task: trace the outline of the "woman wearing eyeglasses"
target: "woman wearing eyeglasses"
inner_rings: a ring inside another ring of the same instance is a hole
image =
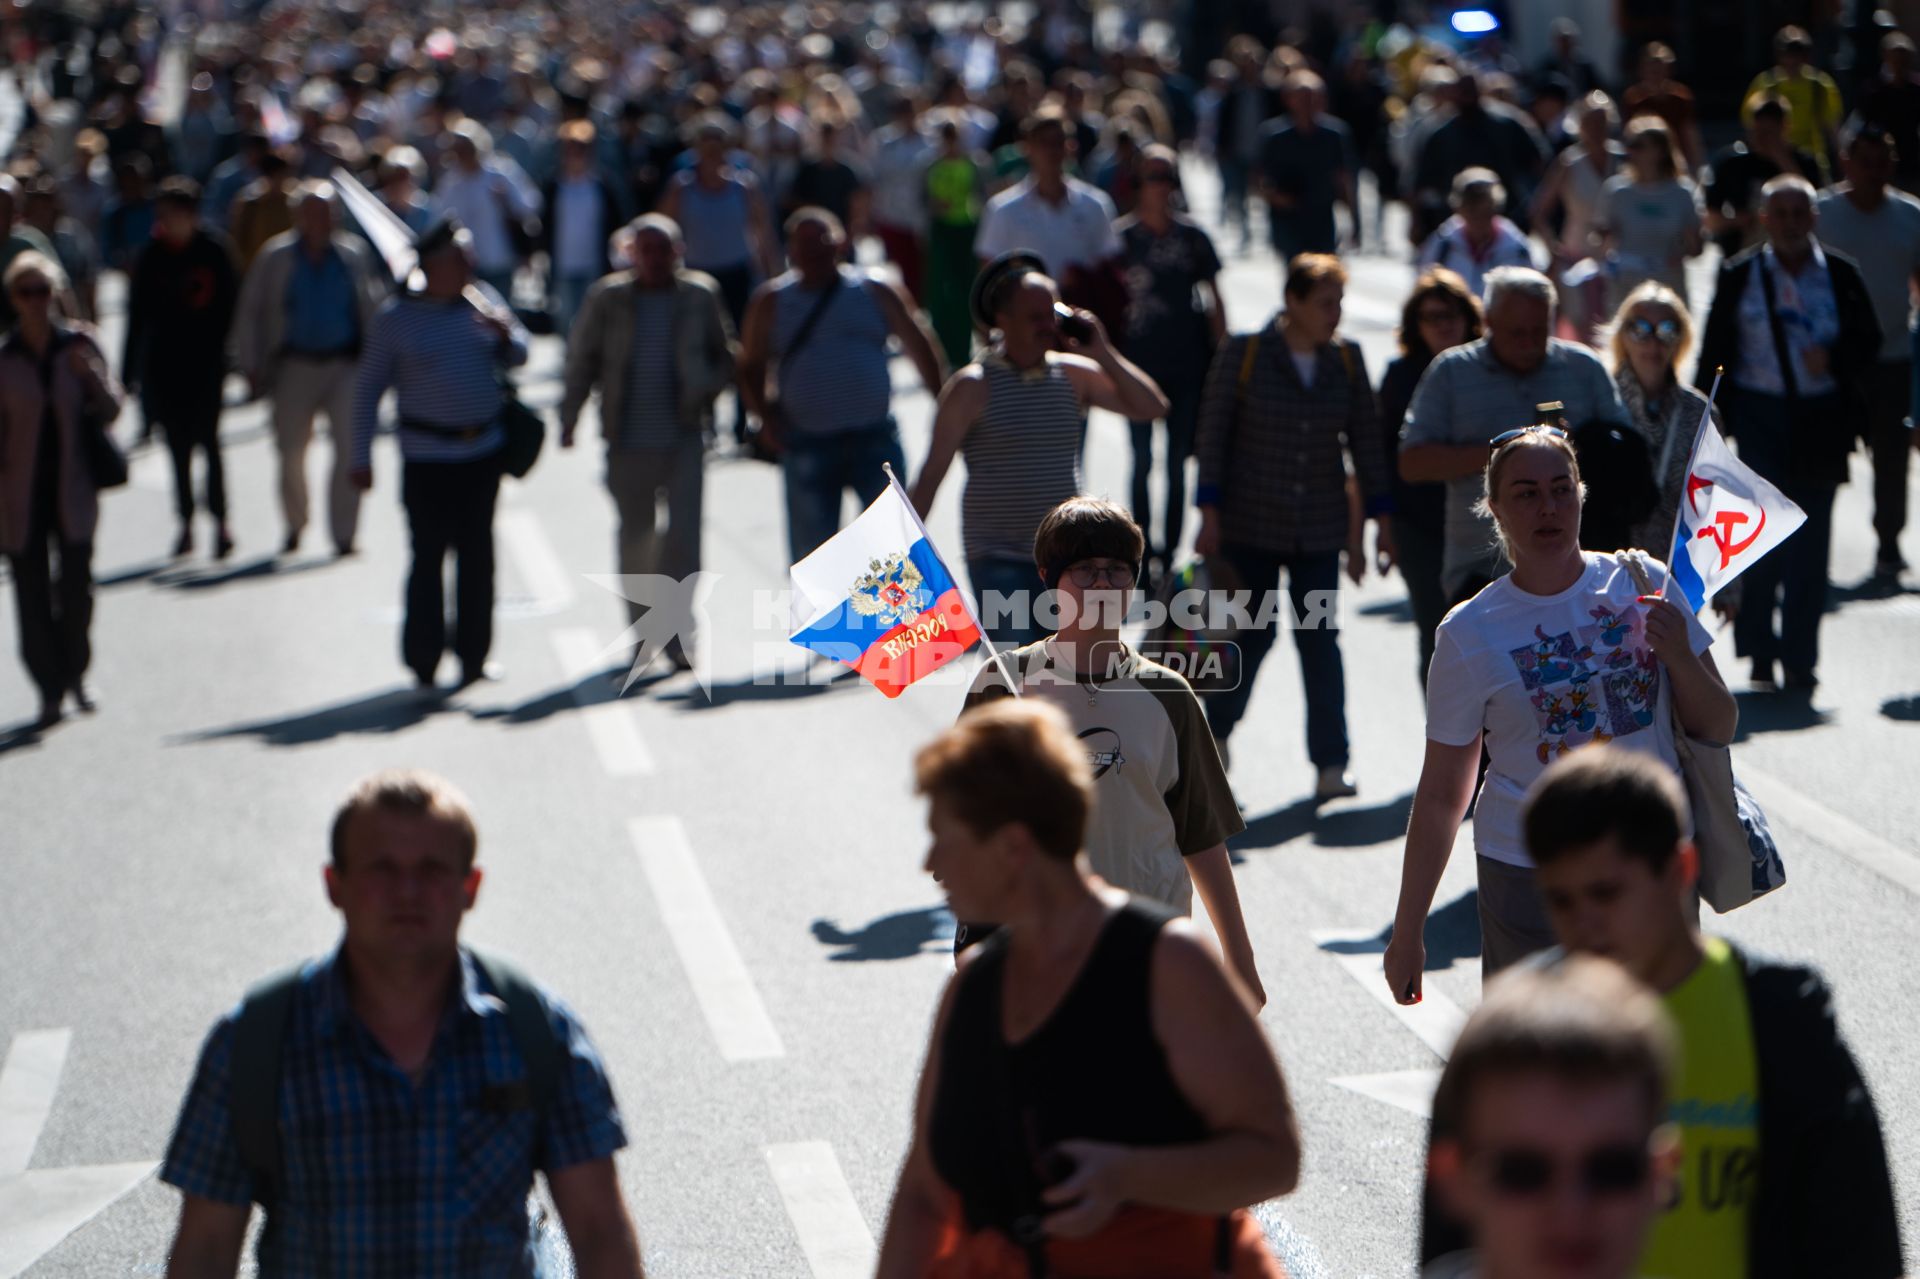
[[[1583,552],[1578,544],[1584,491],[1572,441],[1556,427],[1528,427],[1494,436],[1484,476],[1484,509],[1493,518],[1502,549],[1514,568],[1450,613],[1439,629],[1427,692],[1427,745],[1407,834],[1398,906],[1383,969],[1395,999],[1408,1005],[1421,999],[1425,923],[1474,789],[1483,743],[1490,762],[1473,809],[1483,978],[1556,943],[1521,836],[1521,805],[1529,786],[1553,761],[1590,742],[1651,753],[1677,772],[1673,711],[1691,737],[1730,742],[1737,722],[1737,707],[1706,650],[1713,640],[1690,611],[1657,596],[1641,596],[1630,573],[1613,555]],[[1666,574],[1655,564],[1654,583],[1663,588]]]
[[[1447,609],[1448,600],[1442,577],[1445,546],[1446,485],[1439,483],[1411,483],[1400,477],[1398,463],[1401,427],[1414,392],[1426,370],[1440,353],[1481,338],[1485,323],[1480,303],[1457,274],[1443,267],[1430,267],[1418,277],[1403,309],[1399,335],[1400,353],[1386,368],[1379,389],[1381,436],[1393,489],[1392,529],[1399,570],[1407,588],[1419,640],[1419,677],[1424,687],[1432,656],[1435,632]]]
[[[1646,282],[1626,297],[1611,325],[1610,353],[1616,384],[1634,426],[1645,440],[1659,497],[1653,512],[1631,532],[1628,544],[1647,549],[1664,562],[1668,555],[1678,506],[1684,491],[1686,470],[1703,412],[1707,409],[1707,398],[1678,377],[1678,370],[1693,346],[1695,328],[1682,298],[1660,282]]]
[[[97,486],[89,467],[84,431],[102,429],[118,415],[122,396],[90,331],[60,324],[52,315],[53,294],[63,285],[59,266],[42,254],[30,250],[13,259],[0,281],[17,315],[17,326],[0,345],[0,549],[8,556],[15,589],[22,659],[42,698],[38,729],[58,723],[68,694],[83,712],[95,709],[83,683],[90,659],[89,631],[92,609],[91,551],[98,518]]]

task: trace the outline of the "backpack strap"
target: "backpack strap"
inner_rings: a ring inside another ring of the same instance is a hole
[[[230,1066],[230,1121],[233,1140],[252,1181],[255,1201],[270,1210],[281,1186],[283,1161],[278,1119],[278,1100],[284,1046],[291,1020],[292,1006],[305,966],[304,962],[263,980],[248,991],[236,1020]],[[536,985],[516,966],[491,954],[470,952],[506,1008],[509,1030],[526,1066],[535,1119],[535,1167],[544,1155],[542,1136],[558,1095],[563,1053]]]
[[[548,1118],[556,1108],[564,1051],[553,1029],[547,1006],[532,980],[515,965],[491,953],[469,951],[506,1008],[509,1030],[526,1066],[535,1119],[535,1167],[539,1167],[544,1157],[544,1135]]]
[[[269,977],[249,989],[235,1021],[229,1073],[230,1092],[229,1105],[232,1140],[252,1181],[253,1198],[264,1208],[272,1209],[283,1176],[278,1114],[278,1101],[282,1054],[296,994],[305,964],[301,963]]]

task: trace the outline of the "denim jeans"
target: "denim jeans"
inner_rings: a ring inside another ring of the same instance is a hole
[[[1153,420],[1130,420],[1133,449],[1132,499],[1134,518],[1146,536],[1149,551],[1172,557],[1181,541],[1187,504],[1186,464],[1194,449],[1202,387],[1200,381],[1160,381],[1171,403],[1166,418],[1166,489],[1161,540],[1156,541],[1153,535],[1151,488]]]
[[[1003,649],[1021,647],[1045,638],[1046,632],[1039,622],[1039,602],[1045,589],[1033,560],[1007,557],[984,557],[967,560],[968,576],[974,592],[983,628],[993,643]]]
[[[598,277],[591,275],[560,275],[552,280],[550,306],[557,334],[564,339],[569,335],[573,324],[583,305],[586,294]]]
[[[789,434],[781,463],[785,480],[789,545],[793,563],[797,563],[839,531],[843,494],[849,487],[856,493],[863,509],[886,488],[888,481],[881,465],[889,462],[898,476],[906,471],[903,452],[896,423],[890,417],[879,425],[826,435]]]
[[[1336,625],[1318,624],[1327,620],[1308,608],[1308,596],[1316,592],[1336,592],[1339,587],[1340,553],[1335,551],[1287,555],[1229,544],[1222,550],[1245,587],[1253,591],[1252,610],[1256,617],[1283,568],[1287,571],[1287,591],[1295,619],[1307,619],[1308,628],[1293,628],[1306,697],[1306,727],[1309,759],[1317,767],[1344,766],[1350,758],[1344,710],[1344,672]],[[1278,617],[1271,626],[1243,631],[1237,639],[1243,652],[1239,687],[1207,699],[1208,722],[1217,740],[1226,740],[1247,709],[1256,672],[1275,641],[1279,625]]]

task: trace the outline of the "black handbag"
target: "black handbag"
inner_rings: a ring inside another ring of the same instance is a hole
[[[510,383],[502,376],[504,441],[500,456],[503,472],[515,478],[525,478],[539,457],[545,438],[545,420],[539,413],[520,400]]]
[[[83,418],[81,425],[81,441],[87,468],[96,489],[109,489],[125,485],[129,479],[129,466],[126,456],[112,436],[110,429],[113,419],[104,419],[91,415]]]
[[[111,434],[111,427],[118,416],[117,408],[110,416],[83,410],[79,424],[81,449],[85,466],[96,489],[109,489],[123,486],[129,481],[129,465],[125,454]],[[51,395],[50,373],[53,366],[52,361],[64,355],[73,338],[69,337],[49,352],[47,365],[43,369],[43,384],[47,394]]]

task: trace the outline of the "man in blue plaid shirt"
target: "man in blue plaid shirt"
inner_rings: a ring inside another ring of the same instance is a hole
[[[362,782],[335,817],[326,887],[345,920],[345,939],[331,956],[308,963],[290,988],[275,1096],[278,1168],[268,1180],[250,1165],[235,1116],[249,1113],[233,1063],[240,1009],[219,1020],[206,1043],[160,1176],[185,1196],[168,1279],[235,1276],[253,1201],[267,1207],[258,1249],[259,1274],[266,1276],[534,1276],[537,1272],[528,1198],[536,1168],[543,1173],[582,1278],[640,1279],[640,1252],[611,1157],[627,1140],[601,1060],[571,1011],[536,987],[503,1000],[486,962],[459,946],[458,929],[480,886],[474,822],[465,798],[445,781],[424,773],[384,773]],[[552,1036],[550,1087],[542,1089],[515,1029],[512,999],[534,1000]]]

